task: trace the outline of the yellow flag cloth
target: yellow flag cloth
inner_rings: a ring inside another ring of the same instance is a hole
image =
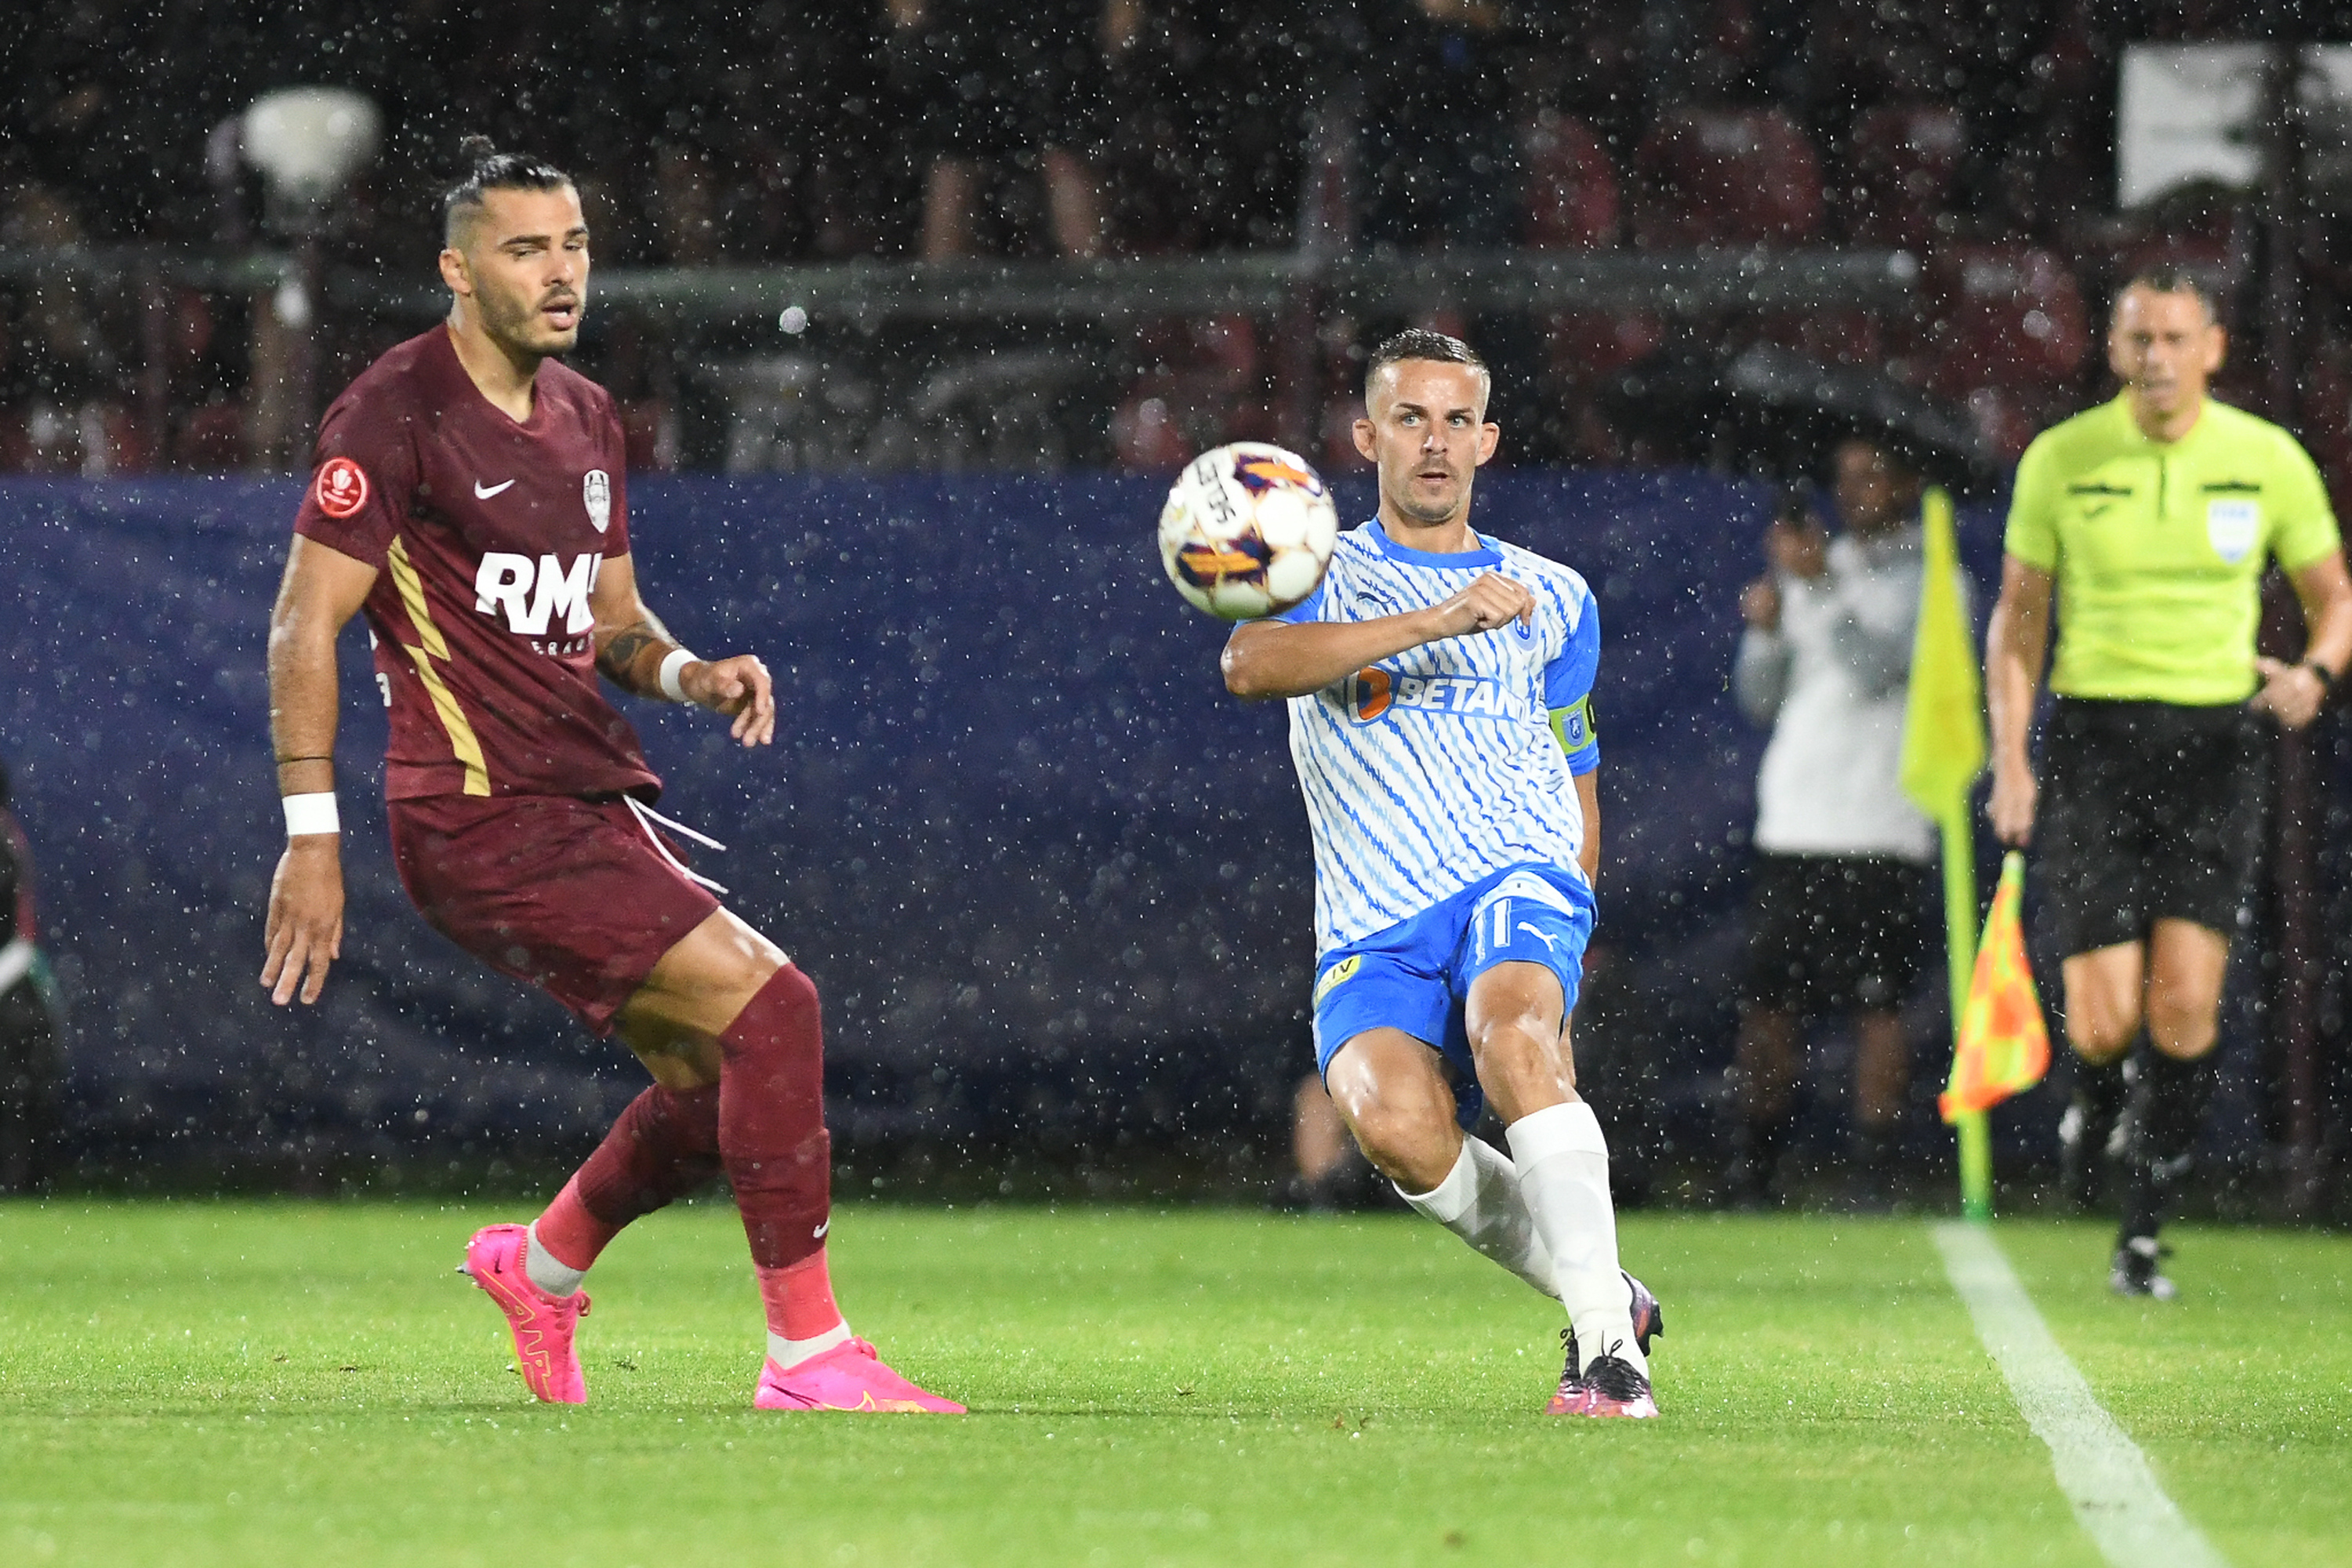
[[[1988,749],[1983,721],[1980,675],[1972,636],[1960,595],[1953,509],[1948,493],[1934,487],[1923,497],[1924,577],[1906,696],[1899,777],[1904,793],[1931,819],[1940,824],[1964,818],[1968,790],[1985,765]]]
[[[1966,1111],[1981,1111],[2041,1080],[2051,1059],[2048,1033],[2028,963],[2021,916],[2024,858],[2014,850],[2007,856],[1983,932],[1961,1016],[1948,1088],[1939,1097],[1939,1109],[1948,1124]]]

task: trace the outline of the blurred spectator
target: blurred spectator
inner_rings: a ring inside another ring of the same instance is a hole
[[[1063,255],[1089,258],[1101,254],[1105,239],[1105,201],[1098,179],[1087,162],[1105,114],[1108,61],[1133,47],[1142,21],[1141,0],[1048,0],[1020,5],[981,0],[887,0],[893,71],[913,116],[917,148],[925,163],[920,254],[929,260],[974,253],[991,164],[1027,164],[1042,177],[1053,244]]]
[[[1735,1202],[1756,1205],[1769,1197],[1791,1121],[1803,1022],[1850,1013],[1858,1038],[1851,1135],[1855,1198],[1876,1204],[1900,1128],[1911,1054],[1898,1012],[1919,971],[1924,868],[1935,850],[1931,826],[1898,787],[1903,709],[1922,577],[1922,532],[1916,521],[1921,484],[1887,452],[1862,439],[1846,439],[1834,450],[1832,495],[1841,531],[1834,540],[1793,498],[1765,536],[1772,571],[1746,590],[1734,688],[1744,713],[1773,730],[1759,777],[1749,955],[1738,1046],[1736,1158],[1729,1178]]]
[[[54,1157],[60,1074],[57,1030],[47,974],[37,945],[32,860],[27,841],[13,813],[5,768],[0,765],[0,917],[5,940],[0,942],[0,1194],[30,1194],[46,1187]]]
[[[112,454],[106,398],[114,364],[85,288],[73,276],[51,274],[12,282],[5,298],[6,337],[0,341],[0,403],[16,411],[5,434],[0,466],[44,470],[107,472]],[[0,211],[0,247],[37,252],[79,247],[87,242],[80,216],[63,191],[28,180],[17,185]]]
[[[1959,111],[1948,104],[1911,102],[1874,107],[1857,119],[1848,143],[1845,177],[1835,196],[1844,210],[1846,237],[1857,244],[1925,249],[1954,224],[1951,196],[1967,149],[1967,126]]]
[[[1290,245],[1296,237],[1306,169],[1326,101],[1347,97],[1348,68],[1354,62],[1343,30],[1326,26],[1309,0],[1158,0],[1137,7],[1130,38],[1107,54],[1103,86],[1108,99],[1097,123],[1097,146],[1090,156],[1103,196],[1108,248],[1128,255]]]
[[[1514,124],[1511,67],[1518,40],[1506,32],[1504,9],[1485,0],[1377,0],[1360,10],[1365,33],[1363,146],[1364,236],[1375,245],[1488,247],[1512,245],[1517,237],[1522,173]]]
[[[1712,246],[1795,245],[1813,240],[1822,220],[1824,196],[1818,158],[1801,129],[1779,108],[1692,107],[1662,115],[1636,148],[1633,237],[1641,247],[1664,249]]]

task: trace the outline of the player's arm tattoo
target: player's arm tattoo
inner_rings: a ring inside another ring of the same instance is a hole
[[[658,672],[661,662],[678,644],[652,611],[640,608],[638,618],[601,639],[596,657],[597,668],[617,686],[636,695],[658,695]]]

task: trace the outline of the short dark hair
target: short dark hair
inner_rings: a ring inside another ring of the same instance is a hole
[[[459,142],[458,161],[467,173],[442,196],[444,243],[454,243],[461,214],[469,215],[483,208],[485,193],[494,189],[551,191],[573,185],[572,178],[561,169],[534,155],[499,152],[488,137],[469,134]]]
[[[2158,293],[2191,295],[2200,302],[2210,321],[2219,323],[2220,312],[2214,292],[2193,270],[2175,263],[2162,262],[2141,267],[2131,275],[2115,295],[2114,308],[2118,308],[2126,293],[2137,288]]]
[[[1377,345],[1367,363],[1364,386],[1368,396],[1373,378],[1381,368],[1402,362],[1418,360],[1465,364],[1486,372],[1488,368],[1482,357],[1463,340],[1432,330],[1414,328],[1396,332]]]

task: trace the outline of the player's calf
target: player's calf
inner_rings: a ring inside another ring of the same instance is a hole
[[[1559,1290],[1554,1265],[1520,1194],[1516,1170],[1507,1157],[1477,1136],[1465,1136],[1455,1163],[1442,1183],[1424,1192],[1396,1184],[1396,1191],[1411,1207],[1446,1228],[1479,1253],[1504,1267],[1546,1297],[1558,1300]]]
[[[961,1412],[961,1406],[916,1387],[883,1363],[871,1345],[853,1336],[833,1297],[824,1243],[830,1227],[830,1137],[824,1121],[822,1015],[816,988],[800,970],[788,964],[775,970],[719,1037],[723,1058],[719,1089],[719,1142],[747,1236],[767,1319],[769,1350],[755,1398],[756,1408]]]

